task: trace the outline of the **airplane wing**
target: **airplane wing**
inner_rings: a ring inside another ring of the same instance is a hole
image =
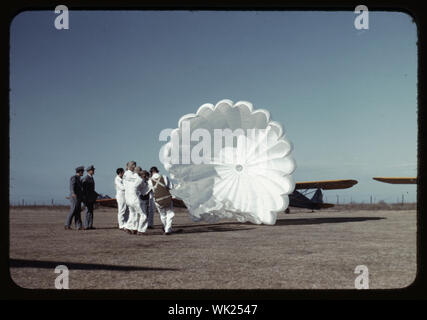
[[[417,182],[417,177],[373,177],[373,179],[381,182],[393,184],[416,184]]]
[[[96,202],[99,205],[108,207],[112,207],[117,208],[117,202],[115,198],[111,198],[109,199],[97,199]],[[183,201],[179,199],[175,198],[173,198],[173,206],[176,207],[182,208],[186,208],[186,207]]]
[[[109,207],[113,207],[117,208],[117,202],[115,198],[112,199],[110,198],[106,199],[98,199],[96,200],[96,204],[103,206]]]
[[[352,180],[349,179],[345,180],[328,180],[314,181],[300,182],[296,182],[295,190],[302,189],[320,189],[327,190],[340,189],[344,189],[349,188],[358,183],[358,181],[356,180]]]

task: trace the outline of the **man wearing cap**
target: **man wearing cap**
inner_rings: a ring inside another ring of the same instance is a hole
[[[72,219],[74,218],[75,224],[77,229],[80,230],[82,229],[81,214],[82,190],[81,176],[83,176],[84,169],[83,165],[75,169],[76,172],[77,173],[70,178],[70,211],[67,217],[64,228],[69,231],[71,228]]]
[[[99,194],[95,190],[95,184],[93,176],[96,168],[92,165],[86,168],[87,174],[82,181],[83,197],[83,201],[86,207],[84,226],[85,230],[91,229],[95,229],[93,226],[93,208],[97,198]]]

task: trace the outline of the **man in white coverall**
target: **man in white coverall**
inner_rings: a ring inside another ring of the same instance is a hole
[[[125,231],[129,233],[136,233],[136,224],[137,214],[135,211],[135,203],[137,199],[136,188],[135,184],[137,181],[138,175],[134,172],[136,165],[136,161],[129,161],[126,166],[126,170],[123,176],[123,183],[125,190],[125,202],[128,208],[129,214],[128,219],[124,227]]]
[[[136,170],[136,162],[132,161],[127,164],[128,169],[123,176],[123,180],[125,188],[125,200],[127,205],[129,209],[129,217],[127,223],[125,227],[130,234],[144,234],[147,228],[147,222],[146,215],[142,211],[139,196],[141,186],[144,182],[140,176],[139,176],[138,172],[143,171],[139,166]]]
[[[172,232],[172,221],[174,216],[173,207],[172,197],[169,191],[172,187],[172,185],[168,177],[161,175],[156,167],[153,167],[150,169],[151,177],[148,182],[149,189],[153,192],[154,202],[158,212],[159,212],[165,235],[170,235]]]
[[[128,212],[125,197],[125,188],[123,182],[124,169],[119,167],[116,171],[117,175],[115,178],[114,182],[116,191],[116,198],[118,206],[118,222],[119,228],[120,230],[124,230],[124,225],[125,227],[128,217]]]
[[[149,194],[150,190],[147,182],[148,176],[148,172],[139,167],[135,167],[135,171],[143,181],[139,185],[137,189],[137,194],[140,202],[139,204],[141,209],[141,213],[139,214],[138,227],[137,226],[138,234],[144,234],[149,226],[148,213],[148,203],[145,199],[149,198]]]

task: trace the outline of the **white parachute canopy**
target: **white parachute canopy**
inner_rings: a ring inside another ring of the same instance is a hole
[[[179,120],[178,127],[171,132],[169,141],[160,150],[160,160],[177,184],[173,191],[173,195],[183,200],[193,221],[205,220],[211,222],[224,218],[234,218],[242,222],[248,221],[258,224],[275,224],[277,213],[287,209],[289,202],[289,195],[296,187],[291,175],[297,167],[291,155],[292,143],[286,139],[281,124],[270,120],[269,112],[262,109],[255,110],[250,102],[240,101],[234,104],[229,100],[222,100],[215,105],[209,104],[202,105],[195,114],[187,114]]]

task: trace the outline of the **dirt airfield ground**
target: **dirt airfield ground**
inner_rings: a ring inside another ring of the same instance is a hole
[[[279,214],[276,226],[244,224],[233,221],[223,221],[213,224],[192,222],[184,209],[177,209],[173,227],[182,229],[182,233],[163,236],[159,218],[155,215],[155,229],[151,230],[144,236],[129,235],[117,229],[116,210],[112,208],[98,208],[95,212],[94,226],[98,229],[88,231],[64,230],[63,225],[68,209],[59,207],[53,208],[20,207],[10,209],[10,271],[12,280],[20,287],[54,289],[55,278],[59,275],[53,271],[57,265],[66,265],[69,269],[69,289],[354,289],[355,267],[362,264],[369,268],[369,288],[400,288],[410,285],[416,277],[416,210],[383,210],[373,211],[363,210],[339,211],[332,209],[313,213],[309,210],[297,210],[290,214]]]

